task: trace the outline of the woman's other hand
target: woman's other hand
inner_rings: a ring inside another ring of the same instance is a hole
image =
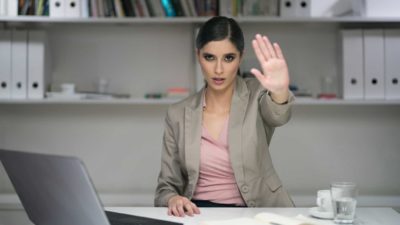
[[[192,216],[195,214],[200,214],[200,211],[198,207],[192,202],[187,198],[179,195],[178,195],[171,197],[168,201],[168,215],[171,215],[175,216],[184,217],[185,215]]]
[[[287,101],[289,96],[289,74],[287,65],[280,46],[276,43],[271,44],[267,36],[262,36],[258,33],[253,40],[252,45],[258,60],[262,69],[262,73],[258,69],[252,68],[251,71],[259,81],[264,88],[270,91],[273,100],[278,103],[283,103]]]

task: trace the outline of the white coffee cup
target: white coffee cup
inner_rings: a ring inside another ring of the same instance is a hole
[[[317,194],[317,198],[316,203],[318,207],[319,211],[328,212],[332,212],[333,210],[332,198],[330,190],[318,190]]]
[[[62,83],[61,86],[61,92],[64,94],[73,95],[75,92],[75,84],[71,83]]]

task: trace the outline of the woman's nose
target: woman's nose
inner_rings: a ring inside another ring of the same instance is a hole
[[[217,61],[216,65],[215,66],[215,73],[219,75],[223,73],[223,66],[221,61]]]

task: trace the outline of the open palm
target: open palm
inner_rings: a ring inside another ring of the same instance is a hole
[[[272,44],[266,36],[261,37],[258,33],[252,43],[254,51],[262,69],[262,73],[257,69],[253,68],[251,71],[259,81],[261,85],[272,93],[277,95],[284,94],[288,93],[289,79],[289,74],[287,65],[281,49],[277,43]]]

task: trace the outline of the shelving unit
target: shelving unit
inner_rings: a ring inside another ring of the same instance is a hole
[[[158,17],[124,18],[108,17],[86,18],[74,18],[38,16],[20,16],[16,17],[0,16],[0,22],[5,23],[17,23],[21,22],[26,23],[74,23],[78,24],[83,23],[90,23],[88,24],[97,23],[105,24],[124,23],[134,23],[132,24],[141,23],[164,23],[168,24],[173,23],[203,23],[211,17],[170,17],[164,18]],[[234,19],[240,23],[391,23],[389,24],[400,23],[400,18],[393,18],[389,17],[385,18],[347,17],[310,17],[306,18],[298,17],[272,17],[251,16],[237,17]]]
[[[167,105],[175,103],[182,99],[156,99],[134,98],[131,99],[122,99],[100,100],[101,99],[94,100],[90,99],[76,100],[70,100],[66,99],[62,100],[53,99],[33,100],[0,100],[0,105],[86,105],[84,104],[93,105]],[[294,105],[305,106],[313,106],[317,105],[326,106],[342,105],[357,106],[369,106],[374,105],[385,106],[393,106],[400,105],[400,100],[350,100],[336,99],[326,100],[307,98],[296,98]]]
[[[38,16],[20,16],[16,17],[0,17],[0,23],[6,28],[14,28],[14,27],[26,29],[35,28],[52,30],[53,34],[57,34],[65,24],[71,30],[81,30],[94,27],[106,30],[111,30],[115,27],[127,26],[132,27],[138,26],[142,27],[151,26],[162,27],[166,26],[177,27],[185,27],[181,29],[192,29],[209,19],[209,17],[184,17],[162,18],[150,17],[152,18],[58,18]],[[323,28],[326,25],[329,29],[337,31],[344,27],[400,27],[400,18],[371,18],[351,17],[329,18],[300,18],[262,17],[238,17],[235,19],[245,27],[249,26],[252,27],[256,26],[260,27],[263,25],[275,27],[282,26],[280,29],[289,29],[300,26],[311,26],[310,30]],[[53,99],[35,100],[0,100],[0,105],[25,104],[69,104],[73,105],[78,104],[103,104],[107,105],[111,104],[132,105],[167,105],[177,101],[176,99],[146,99],[140,98],[107,100],[57,100]],[[299,98],[296,103],[298,105],[394,105],[400,105],[400,100],[364,100],[352,101],[340,99],[331,100],[303,99]],[[326,54],[337,54],[334,52],[329,52]],[[190,67],[194,70],[194,62]],[[338,74],[340,69],[336,68]],[[122,77],[117,77],[114,79],[119,79]],[[187,51],[190,56],[191,52]],[[193,33],[190,30],[189,34]]]

